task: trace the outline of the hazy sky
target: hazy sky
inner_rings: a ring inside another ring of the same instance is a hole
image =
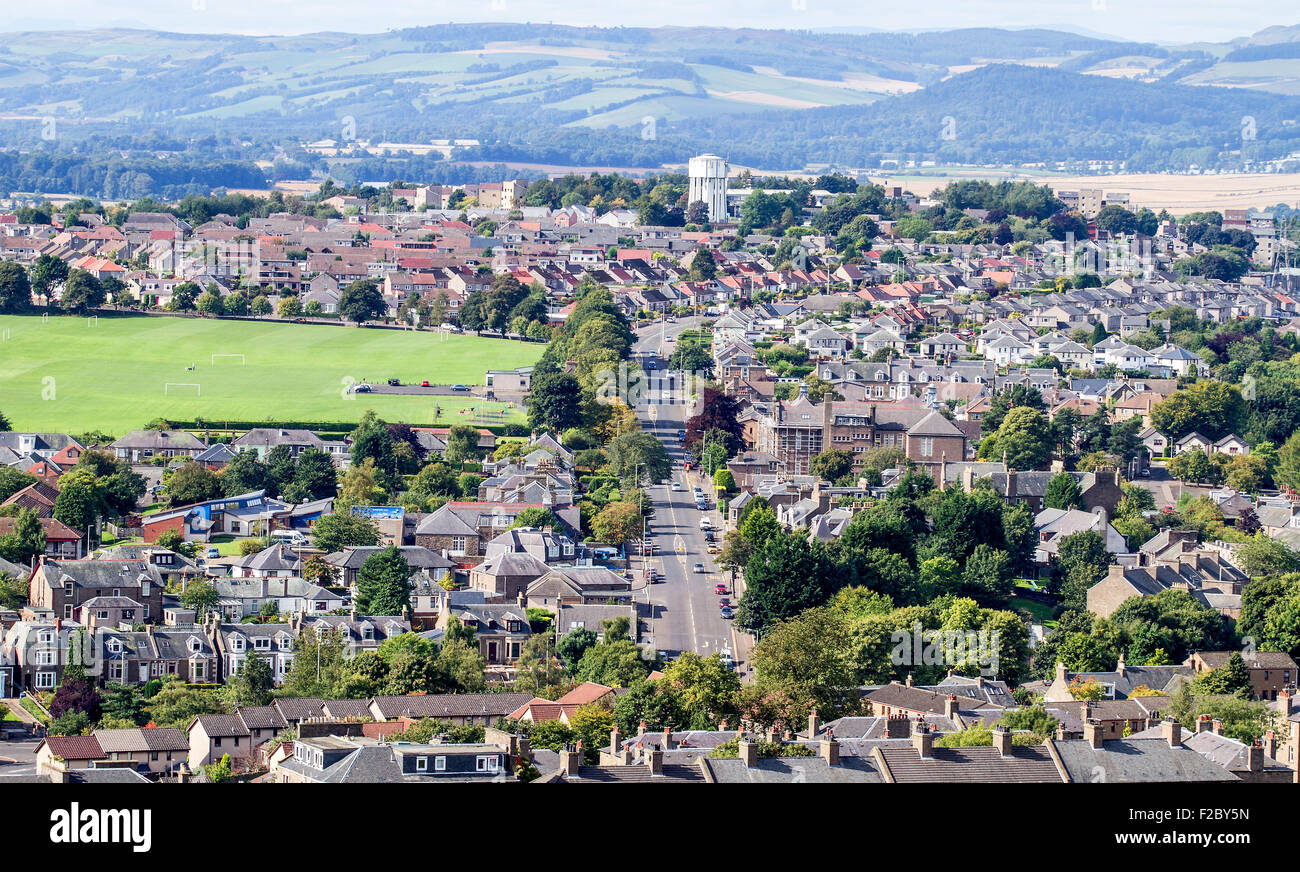
[[[1300,18],[1294,3],[1281,0],[927,0],[923,2],[866,4],[860,0],[574,0],[549,0],[389,0],[42,0],[38,3],[0,0],[0,30],[61,29],[115,26],[186,32],[224,32],[254,34],[293,34],[325,30],[367,32],[452,21],[532,21],[605,26],[708,25],[803,29],[842,27],[899,30],[984,26],[1061,28],[1152,42],[1227,41],[1271,25],[1296,23]]]

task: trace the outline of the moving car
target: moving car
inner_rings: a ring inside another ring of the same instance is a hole
[[[705,571],[704,564],[701,562],[696,562],[693,566],[693,571],[696,573],[704,573]]]
[[[468,386],[461,384],[455,384],[451,386],[451,391],[462,392],[467,392],[471,390]]]
[[[422,380],[420,386],[423,387],[430,387],[430,382],[427,380]]]
[[[674,491],[680,491],[683,489],[681,484],[677,481],[673,481],[671,484],[671,489]]]
[[[386,381],[389,386],[400,386],[400,379],[396,378],[391,378]]]

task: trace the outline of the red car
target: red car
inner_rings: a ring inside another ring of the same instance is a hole
[[[421,383],[421,387],[430,387],[430,382],[427,380],[423,380]]]
[[[726,585],[720,583],[715,585],[715,594],[724,595],[728,593],[728,589]]]
[[[720,608],[730,608],[732,604],[729,599],[729,598],[725,597],[718,601]]]

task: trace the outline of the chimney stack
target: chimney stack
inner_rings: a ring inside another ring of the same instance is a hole
[[[1012,732],[1004,725],[997,725],[993,731],[993,746],[997,751],[1001,757],[1007,757],[1011,755],[1012,741]]]
[[[582,751],[581,750],[581,742],[578,742],[577,751],[567,746],[560,753],[560,769],[567,776],[577,776],[581,762]]]
[[[912,674],[908,673],[905,683],[906,687],[914,687],[914,680]]]
[[[739,735],[738,752],[738,756],[742,761],[746,768],[755,768],[758,757],[756,744],[743,733]]]
[[[612,728],[610,736],[610,754],[618,754],[620,747],[620,733],[616,725]]]
[[[814,709],[810,714],[808,720],[808,734],[810,738],[816,738],[821,731],[821,723],[817,712]]]
[[[650,749],[647,759],[650,772],[652,776],[663,775],[663,767],[664,753],[663,749],[657,748]]]
[[[1202,714],[1197,718],[1196,731],[1198,734],[1210,731],[1212,729],[1211,716],[1207,714]]]
[[[1264,752],[1269,758],[1276,759],[1277,755],[1277,741],[1275,732],[1270,730],[1265,733],[1263,742]]]
[[[1262,771],[1264,763],[1265,749],[1258,743],[1254,743],[1247,749],[1247,762],[1249,771],[1253,773]]]
[[[665,751],[671,749],[672,735],[671,729],[665,727],[662,732],[662,747]]]
[[[903,714],[896,714],[887,716],[886,721],[886,738],[905,738],[910,736],[911,730],[911,722],[907,715]]]
[[[1212,731],[1217,735],[1222,735],[1222,721],[1216,718],[1212,720]]]
[[[956,717],[958,709],[958,702],[955,695],[949,694],[944,701],[944,715],[946,718],[953,719]]]
[[[1104,727],[1095,720],[1088,720],[1083,727],[1083,737],[1089,744],[1092,748],[1097,749],[1103,748],[1105,732]]]
[[[1182,743],[1182,728],[1179,722],[1171,718],[1166,718],[1162,723],[1162,728],[1163,736],[1171,747],[1180,747]],[[1219,725],[1219,721],[1215,721],[1215,725]]]
[[[924,721],[917,724],[912,737],[913,741],[913,747],[920,758],[925,759],[933,759],[933,747],[934,737],[928,725]]]
[[[826,761],[828,766],[838,766],[840,762],[840,746],[838,740],[835,739],[833,731],[827,729],[826,737],[819,741],[819,748],[820,756]]]

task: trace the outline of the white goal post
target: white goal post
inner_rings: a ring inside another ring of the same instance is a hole
[[[201,397],[201,385],[197,383],[166,383],[164,389],[164,396],[169,395],[170,387],[183,387],[187,388],[191,387],[196,390],[196,396]]]
[[[245,355],[242,353],[225,353],[221,354],[212,354],[210,364],[214,366],[218,358],[238,358],[240,365],[246,365]]]

